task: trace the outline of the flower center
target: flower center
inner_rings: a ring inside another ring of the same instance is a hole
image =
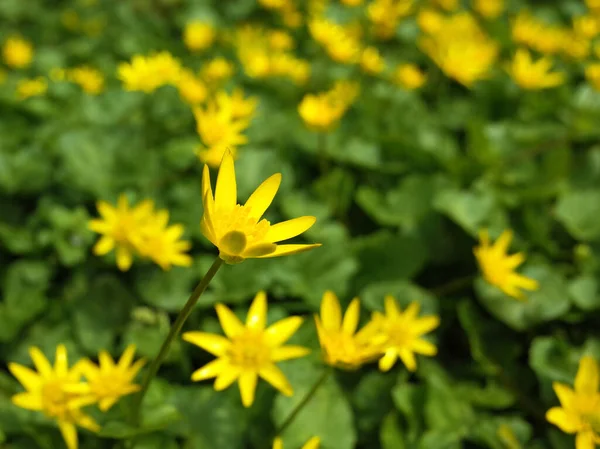
[[[63,417],[68,413],[67,403],[69,398],[62,388],[62,382],[59,380],[51,380],[43,385],[41,393],[44,412],[50,417]]]
[[[108,397],[120,396],[123,390],[123,386],[129,383],[128,379],[115,369],[107,376],[97,378],[92,384],[91,387],[95,395],[101,398]]]
[[[404,322],[399,322],[397,323],[393,323],[389,326],[389,330],[387,332],[388,342],[397,347],[408,347],[414,338],[412,334],[408,328],[408,323]]]
[[[271,360],[271,355],[269,346],[265,344],[261,334],[247,331],[242,334],[232,339],[232,345],[229,354],[228,354],[232,364],[244,370],[258,371],[263,367],[269,364]]]
[[[264,240],[270,225],[270,223],[265,219],[258,221],[257,217],[252,217],[250,208],[238,204],[232,210],[228,211],[217,210],[213,219],[215,231],[219,233],[217,237],[220,240],[227,237],[227,240],[233,240],[225,245],[232,254],[241,254],[245,248],[253,245]],[[239,236],[241,235],[245,238],[244,240]]]
[[[340,365],[347,368],[357,368],[364,362],[365,358],[363,353],[353,336],[340,333],[328,336],[325,344],[324,351],[326,360],[329,364],[336,365]]]

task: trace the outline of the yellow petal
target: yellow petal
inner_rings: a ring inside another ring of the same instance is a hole
[[[29,368],[16,363],[9,363],[8,367],[10,371],[26,390],[30,391],[33,390],[38,390],[42,384],[42,380],[39,374]]]
[[[247,315],[246,324],[247,328],[256,330],[261,331],[265,329],[266,324],[267,304],[267,299],[265,291],[259,291],[255,297],[250,307]]]
[[[259,186],[251,195],[245,203],[245,207],[250,209],[250,216],[256,219],[260,219],[272,202],[279,188],[281,181],[281,173],[277,173],[264,180]]]
[[[129,368],[128,372],[130,379],[133,379],[137,374],[142,367],[146,364],[146,360],[144,359],[139,359]]]
[[[576,449],[595,449],[594,432],[590,430],[588,430],[581,432],[577,433],[576,437],[575,442]]]
[[[318,437],[313,437],[301,448],[304,449],[318,449],[320,445],[320,438]]]
[[[394,297],[390,295],[386,295],[384,298],[384,302],[385,312],[386,316],[391,318],[399,316],[400,312],[396,301]]]
[[[78,440],[76,428],[74,424],[70,422],[64,421],[60,420],[62,421],[58,421],[58,425],[64,440],[68,449],[78,449]]]
[[[429,332],[438,327],[440,323],[440,317],[432,315],[430,316],[424,316],[415,320],[411,327],[411,331],[417,334],[421,335]]]
[[[228,368],[220,373],[215,380],[214,387],[216,391],[221,391],[227,388],[237,380],[241,373],[239,368],[234,367],[230,365]]]
[[[30,356],[33,361],[36,368],[39,373],[45,378],[51,377],[53,374],[53,368],[48,360],[38,347],[30,347],[29,352]]]
[[[56,349],[55,357],[54,370],[58,376],[66,376],[68,372],[68,362],[67,349],[63,344],[59,344]]]
[[[226,306],[222,304],[217,304],[216,307],[217,314],[222,328],[225,334],[228,338],[232,338],[244,332],[245,331],[245,327],[235,314]]]
[[[284,449],[283,444],[282,438],[276,437],[273,443],[272,449]]]
[[[411,349],[416,353],[422,354],[428,356],[433,356],[437,354],[437,347],[432,343],[428,341],[420,339],[415,339],[411,345]]]
[[[599,374],[597,362],[590,356],[583,356],[580,361],[574,384],[575,390],[577,393],[590,396],[594,395],[598,392],[599,382]]]
[[[76,414],[75,423],[77,425],[93,432],[97,432],[100,430],[100,426],[89,416],[80,412]]]
[[[552,386],[559,400],[562,407],[568,410],[573,410],[575,406],[576,401],[576,397],[575,393],[571,388],[571,387],[565,384],[557,382],[553,382]]]
[[[211,199],[214,199],[211,183],[210,176],[210,171],[208,165],[204,165],[202,176],[202,194],[203,200],[207,194],[208,195],[209,195]]]
[[[118,268],[122,271],[127,271],[131,267],[133,260],[133,256],[130,250],[123,246],[118,246],[116,252],[116,260]]]
[[[512,230],[504,230],[502,233],[493,245],[493,248],[496,253],[506,254],[509,246],[513,238],[513,234]]]
[[[101,216],[108,221],[109,220],[113,220],[116,215],[116,211],[114,207],[109,203],[105,201],[98,201],[96,205],[98,211]]]
[[[259,372],[259,376],[262,378],[286,396],[293,396],[293,390],[289,382],[282,371],[278,367],[272,364],[262,368]]]
[[[343,332],[349,335],[353,335],[357,328],[360,316],[360,302],[358,298],[354,298],[349,305],[345,313],[343,318],[342,329]]]
[[[273,347],[279,346],[285,343],[296,332],[303,322],[303,318],[296,316],[288,317],[276,322],[267,328],[264,334],[266,343]]]
[[[410,321],[414,320],[417,316],[420,310],[420,305],[417,301],[412,301],[407,307],[404,312],[403,315],[405,319]]]
[[[271,254],[277,249],[277,245],[273,243],[263,243],[256,245],[252,246],[245,249],[242,255],[245,258],[256,258],[263,257],[267,256]]]
[[[136,350],[136,344],[129,344],[126,348],[119,360],[118,364],[118,368],[123,371],[127,369],[131,364],[133,360]]]
[[[269,254],[262,256],[256,256],[259,258],[278,257],[288,255],[296,254],[307,251],[311,249],[316,248],[322,246],[321,244],[286,244],[284,245],[278,245],[275,251]]]
[[[221,373],[229,367],[229,363],[223,358],[219,358],[212,361],[202,367],[194,372],[191,377],[191,381],[200,381],[219,376]]]
[[[237,191],[235,173],[233,158],[230,151],[225,151],[218,173],[215,191],[215,208],[225,211],[230,211],[236,206],[237,200]]]
[[[231,342],[226,338],[220,335],[212,334],[203,332],[193,331],[191,332],[187,332],[182,335],[183,340],[193,344],[205,350],[218,357],[222,356],[227,352],[231,345]]]
[[[395,363],[398,357],[397,351],[394,349],[390,349],[385,352],[383,357],[379,360],[379,369],[384,372],[389,371]]]
[[[533,291],[539,289],[539,285],[538,281],[521,275],[516,273],[512,273],[509,278],[509,282],[516,287],[522,288],[526,290]]]
[[[320,316],[324,330],[335,332],[339,331],[341,327],[342,317],[341,307],[338,299],[334,293],[328,290],[324,294],[321,302],[320,311]]]
[[[115,366],[114,361],[112,357],[107,351],[103,350],[98,354],[100,368],[104,373],[108,373],[114,370]]]
[[[514,269],[521,265],[525,260],[525,256],[524,253],[520,252],[516,253],[509,256],[504,259],[503,263],[507,268]]]
[[[115,244],[115,240],[111,237],[107,236],[102,236],[95,245],[93,249],[94,254],[101,256],[106,254],[110,252],[114,248]]]
[[[275,362],[293,359],[306,356],[310,353],[310,349],[300,346],[292,345],[288,346],[277,347],[271,350],[271,361]]]
[[[408,349],[402,349],[398,350],[398,354],[400,358],[406,367],[409,371],[415,371],[417,366],[416,360],[413,352]]]
[[[108,397],[101,399],[98,403],[98,408],[103,412],[107,412],[119,399],[118,395],[113,397]]]
[[[17,406],[28,410],[39,411],[43,410],[43,406],[42,397],[41,393],[32,394],[27,392],[28,393],[19,393],[12,396],[11,399],[12,403]]]
[[[301,234],[307,230],[316,222],[316,218],[312,216],[304,216],[289,220],[270,226],[265,238],[268,242],[278,242],[292,238]]]
[[[243,405],[246,407],[250,407],[254,401],[257,382],[258,377],[255,372],[242,372],[238,379],[239,388]]]
[[[575,433],[580,429],[581,425],[579,418],[576,414],[567,413],[564,408],[558,407],[553,407],[546,412],[546,420],[560,428],[563,432],[573,434],[571,433]]]

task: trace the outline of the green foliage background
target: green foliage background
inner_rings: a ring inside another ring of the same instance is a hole
[[[439,313],[443,324],[435,333],[440,354],[434,359],[420,358],[417,374],[409,375],[401,365],[382,375],[373,364],[355,372],[336,372],[284,434],[286,448],[298,449],[310,436],[321,435],[324,449],[573,448],[573,440],[545,422],[544,412],[556,403],[551,381],[572,382],[579,358],[585,352],[600,358],[599,320],[600,196],[600,96],[582,81],[582,67],[571,66],[568,84],[543,93],[519,92],[499,67],[495,77],[467,90],[444,78],[416,48],[414,18],[400,25],[396,39],[381,48],[390,62],[411,59],[427,67],[431,79],[422,92],[406,92],[385,81],[363,77],[361,97],[327,140],[326,171],[320,172],[316,136],[304,128],[295,108],[305,92],[328,88],[334,79],[359,74],[330,62],[303,31],[298,35],[299,53],[312,61],[314,77],[302,88],[279,80],[252,81],[239,71],[231,82],[260,97],[259,115],[254,119],[236,165],[241,200],[272,172],[283,172],[283,184],[267,217],[273,221],[307,214],[319,217],[305,239],[324,243],[321,249],[289,258],[252,261],[222,268],[185,328],[219,332],[212,305],[221,300],[243,314],[256,291],[268,290],[270,319],[316,312],[325,289],[333,289],[346,304],[354,295],[362,299],[363,315],[382,308],[383,296],[391,292],[404,305],[416,298],[426,313]],[[107,349],[117,356],[128,343],[135,343],[141,356],[154,357],[171,321],[216,253],[201,235],[200,165],[192,149],[198,142],[191,110],[170,87],[149,95],[123,91],[115,76],[117,64],[138,53],[167,49],[193,69],[211,55],[234,56],[218,46],[203,56],[191,56],[180,41],[181,29],[192,18],[210,19],[222,29],[249,18],[276,26],[276,18],[251,1],[156,0],[104,1],[86,7],[72,1],[2,0],[0,7],[0,39],[17,32],[31,39],[37,49],[31,75],[85,62],[101,69],[107,76],[107,91],[95,98],[68,84],[51,84],[48,95],[18,102],[13,89],[19,74],[10,73],[0,92],[0,361],[30,364],[26,348],[36,344],[51,358],[58,343],[65,343],[73,360]],[[148,433],[140,439],[137,448],[241,449],[270,447],[272,433],[321,373],[315,327],[309,318],[294,339],[315,349],[311,358],[282,364],[296,391],[294,398],[283,398],[261,383],[253,408],[243,410],[236,387],[217,394],[209,383],[193,384],[188,376],[210,357],[193,346],[177,342],[149,395],[145,423]],[[93,234],[86,229],[98,199],[114,202],[122,191],[133,200],[151,198],[171,212],[172,221],[184,224],[193,243],[194,266],[165,272],[150,264],[136,263],[128,273],[119,273],[112,259],[92,256]],[[522,272],[539,280],[542,287],[524,303],[511,300],[478,278],[472,250],[481,227],[488,227],[494,236],[507,227],[515,230],[514,250],[527,250],[529,260]],[[21,389],[4,368],[0,372],[0,442],[13,449],[56,448],[63,444],[52,422],[11,405],[10,396]],[[121,435],[117,409],[98,419],[105,425],[101,438],[81,431],[81,448],[113,448]],[[69,32],[61,25],[60,14],[73,7],[84,17],[102,20],[106,26],[98,36]],[[566,1],[557,6],[536,4],[555,19],[582,6],[576,1]],[[494,24],[497,37],[509,39],[506,17]],[[514,12],[526,2],[514,1],[508,5]]]

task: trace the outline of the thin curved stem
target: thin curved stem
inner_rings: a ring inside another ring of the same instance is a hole
[[[217,257],[207,272],[196,287],[177,317],[175,321],[171,327],[168,335],[164,341],[156,358],[151,363],[143,381],[140,391],[135,397],[132,408],[131,419],[131,424],[137,427],[140,422],[140,409],[146,393],[152,380],[156,375],[162,363],[167,355],[171,345],[181,330],[185,322],[191,313],[198,300],[223,263],[223,260]]]

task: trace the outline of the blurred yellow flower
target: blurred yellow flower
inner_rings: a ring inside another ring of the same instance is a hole
[[[415,353],[430,356],[437,355],[437,349],[434,344],[421,338],[425,334],[432,331],[439,326],[440,320],[436,315],[417,317],[420,307],[418,302],[411,302],[403,313],[398,306],[395,299],[389,295],[385,297],[385,316],[378,312],[374,312],[373,321],[385,338],[383,345],[383,356],[379,361],[380,370],[389,371],[399,357],[409,371],[416,371],[416,365]]]
[[[290,4],[292,0],[259,0],[258,2],[260,5],[266,9],[280,10],[286,7]]]
[[[233,157],[230,152],[226,150],[219,169],[214,196],[212,190],[208,166],[205,164],[202,180],[202,194],[204,209],[201,225],[203,235],[219,249],[219,256],[228,264],[240,263],[248,258],[256,258],[275,257],[299,253],[321,246],[320,244],[278,244],[276,243],[298,236],[310,228],[317,219],[311,216],[304,216],[272,225],[269,221],[261,218],[273,200],[281,181],[281,173],[274,174],[262,183],[249,198],[244,205],[237,204],[236,180]]]
[[[80,66],[67,71],[67,78],[78,85],[87,93],[93,95],[97,95],[103,91],[105,82],[103,74],[98,70],[88,66]]]
[[[560,27],[548,25],[534,17],[526,10],[522,10],[512,22],[511,31],[513,40],[516,44],[520,44],[545,54],[555,54],[561,52],[570,39],[570,37],[566,31]]]
[[[301,449],[319,449],[320,445],[320,438],[318,437],[313,437],[303,445]],[[283,442],[281,438],[278,437],[274,440],[272,449],[284,449]]]
[[[203,81],[190,70],[186,69],[182,71],[178,81],[177,82],[177,88],[182,100],[191,105],[197,105],[206,100],[209,91]]]
[[[15,394],[11,399],[16,406],[29,410],[42,412],[48,417],[54,419],[57,423],[68,449],[78,449],[78,439],[76,425],[96,433],[100,429],[99,425],[89,416],[84,413],[81,408],[96,402],[95,397],[90,394],[89,387],[86,383],[81,382],[82,372],[82,366],[80,362],[69,368],[66,346],[60,344],[56,349],[54,367],[37,347],[29,347],[29,354],[35,365],[37,372],[25,366],[15,363],[9,363],[9,370],[27,391]]]
[[[351,33],[349,28],[344,27],[321,17],[313,17],[308,24],[309,30],[314,40],[321,44],[331,59],[337,62],[348,64],[354,63],[358,61],[360,54],[360,43],[355,36]]]
[[[25,68],[29,66],[33,58],[34,52],[33,45],[27,40],[15,36],[7,39],[3,44],[2,51],[3,60],[6,65],[12,68]]]
[[[165,51],[147,56],[135,55],[130,62],[120,63],[118,67],[118,78],[123,82],[125,90],[132,91],[141,91],[150,93],[162,86],[170,84],[176,85],[182,72],[182,68],[180,62],[169,53]]]
[[[512,61],[507,70],[514,82],[523,89],[534,90],[554,87],[564,83],[564,74],[557,72],[551,72],[552,62],[549,57],[543,57],[534,62],[529,52],[524,49],[518,49]]]
[[[215,28],[209,22],[193,21],[185,25],[183,39],[185,44],[188,49],[192,51],[201,51],[206,49],[212,45],[216,36]]]
[[[104,255],[116,248],[116,260],[118,268],[122,271],[126,271],[131,267],[134,253],[142,244],[144,237],[144,229],[153,213],[154,203],[149,199],[130,209],[127,197],[121,193],[116,207],[104,201],[98,201],[97,207],[102,219],[91,219],[88,225],[89,229],[102,235],[94,247],[94,255]]]
[[[592,63],[585,68],[585,74],[586,78],[595,90],[600,91],[600,63]]]
[[[600,0],[585,0],[585,3],[587,7],[591,10],[595,12],[597,12],[597,10],[600,10]]]
[[[457,10],[459,6],[459,0],[434,0],[435,3],[439,6],[447,11],[451,12]]]
[[[560,402],[560,407],[553,407],[546,412],[546,419],[567,434],[576,434],[576,449],[593,449],[600,441],[600,394],[598,390],[600,374],[597,362],[591,356],[583,356],[580,361],[574,384],[574,389],[567,385],[559,382],[554,382],[552,386]]]
[[[317,94],[308,94],[304,96],[298,107],[299,114],[308,127],[318,131],[327,131],[336,125],[346,111],[354,101],[358,94],[360,86],[356,83],[347,81],[337,81],[332,90]]]
[[[372,25],[372,31],[377,38],[384,40],[391,39],[396,33],[396,29],[401,19],[409,15],[412,11],[414,0],[374,0],[367,5],[367,16]]]
[[[376,75],[382,72],[385,68],[385,62],[379,51],[376,47],[369,46],[365,48],[362,52],[360,60],[360,66],[363,71],[367,73],[372,75]]]
[[[207,165],[212,168],[218,168],[223,158],[225,152],[229,151],[234,159],[237,159],[237,155],[238,151],[236,147],[231,146],[227,146],[217,145],[219,146],[206,147],[199,145],[194,151],[199,160],[203,163]]]
[[[576,36],[585,39],[592,39],[597,36],[600,32],[600,27],[599,18],[591,15],[581,15],[583,16],[573,17],[573,30]]]
[[[217,57],[205,63],[202,67],[200,73],[201,78],[209,84],[218,84],[230,78],[234,72],[234,67],[232,63],[223,57]]]
[[[225,110],[229,111],[230,115],[234,120],[241,119],[251,119],[255,112],[258,102],[258,97],[244,97],[244,91],[240,88],[235,88],[230,95],[223,90],[217,92],[215,99],[217,105],[219,109]]]
[[[436,33],[441,29],[444,24],[444,16],[436,10],[429,8],[421,8],[418,13],[417,18],[417,23],[420,29],[424,32],[430,34]]]
[[[539,285],[536,280],[520,275],[514,270],[525,261],[525,255],[522,253],[518,253],[508,256],[507,250],[513,237],[512,231],[505,230],[494,244],[490,245],[489,235],[487,230],[483,230],[479,232],[480,242],[480,246],[474,248],[474,253],[486,281],[502,290],[505,294],[519,300],[524,300],[525,298],[520,288],[531,291],[539,289]]]
[[[99,352],[99,366],[87,359],[82,361],[82,371],[89,385],[90,391],[97,402],[101,411],[106,412],[122,397],[130,394],[139,391],[140,387],[132,383],[139,371],[145,363],[145,360],[141,359],[132,364],[135,352],[135,345],[129,345],[126,349],[117,363],[113,359],[109,353],[105,351]]]
[[[378,325],[373,321],[366,324],[362,329],[357,332],[360,313],[360,302],[358,298],[354,298],[350,303],[343,317],[340,304],[336,295],[331,291],[326,291],[322,298],[320,309],[320,316],[315,315],[315,321],[320,344],[325,363],[332,366],[349,370],[357,369],[365,363],[376,360],[381,353],[381,345],[382,339],[379,335]]]
[[[188,267],[192,265],[192,258],[186,253],[191,247],[190,241],[180,240],[185,230],[184,226],[180,224],[168,225],[169,219],[169,213],[165,210],[158,210],[148,221],[143,228],[143,240],[140,241],[138,250],[141,255],[150,259],[166,271],[170,270],[172,266],[179,266]]]
[[[192,373],[192,381],[200,381],[216,377],[214,388],[218,391],[224,390],[237,380],[239,386],[242,402],[245,407],[250,407],[254,401],[257,382],[259,377],[263,379],[286,396],[292,396],[293,390],[283,372],[276,366],[276,362],[307,356],[309,349],[300,346],[284,345],[298,329],[304,320],[300,317],[295,316],[284,318],[266,328],[267,300],[265,292],[257,293],[249,309],[244,325],[229,308],[222,304],[217,304],[216,311],[225,336],[201,332],[187,332],[182,335],[183,339],[209,352],[218,358]]]
[[[294,40],[292,36],[288,32],[281,30],[271,30],[268,34],[268,40],[270,48],[277,51],[283,51],[290,50],[294,48]]]
[[[478,12],[481,16],[487,19],[495,19],[499,17],[502,13],[505,7],[504,0],[473,0],[473,6],[474,10]]]
[[[423,86],[427,80],[427,76],[421,71],[419,67],[414,64],[407,64],[399,64],[394,71],[392,80],[396,84],[408,90],[412,90],[417,89]]]
[[[31,97],[44,95],[47,91],[48,87],[48,83],[44,77],[35,77],[37,78],[25,79],[19,80],[16,87],[16,92],[18,97],[22,100],[24,100]]]

